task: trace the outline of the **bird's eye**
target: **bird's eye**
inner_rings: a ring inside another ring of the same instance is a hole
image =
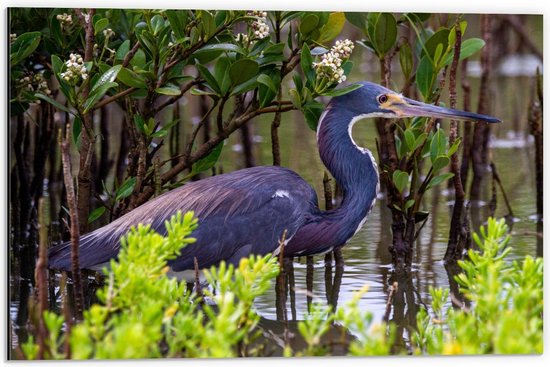
[[[386,103],[388,99],[387,95],[383,94],[379,96],[378,97],[378,102],[381,104]]]

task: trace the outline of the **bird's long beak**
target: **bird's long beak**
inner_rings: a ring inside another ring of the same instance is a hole
[[[492,123],[498,123],[502,121],[490,116],[447,108],[424,103],[400,96],[391,96],[395,98],[390,98],[391,104],[387,107],[399,117],[423,117],[444,118],[461,120],[482,121]]]

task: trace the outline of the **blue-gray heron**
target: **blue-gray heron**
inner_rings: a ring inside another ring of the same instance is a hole
[[[371,117],[398,118],[419,116],[492,122],[499,122],[497,118],[427,104],[412,100],[374,83],[361,82],[362,87],[344,95],[332,98],[320,119],[317,131],[318,148],[321,159],[343,190],[343,200],[337,209],[325,211],[320,210],[316,193],[310,185],[296,173],[286,168],[262,166],[244,169],[203,179],[172,190],[146,203],[107,225],[80,238],[80,267],[96,269],[118,255],[120,238],[138,223],[149,223],[158,233],[165,233],[164,222],[179,210],[183,212],[192,210],[199,219],[199,226],[192,234],[197,242],[183,249],[180,256],[168,263],[175,272],[194,269],[194,257],[202,269],[224,261],[235,264],[243,257],[253,254],[263,255],[278,250],[281,237],[286,229],[285,256],[298,256],[324,253],[344,245],[363,225],[375,202],[379,186],[377,165],[370,151],[357,145],[352,138],[352,127],[358,120]],[[49,267],[65,270],[71,270],[70,242],[52,248],[49,253]]]

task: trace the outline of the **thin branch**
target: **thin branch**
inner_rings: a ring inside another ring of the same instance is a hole
[[[125,57],[122,64],[123,67],[127,67],[129,63],[136,53],[140,47],[140,42],[138,41],[128,53]]]
[[[106,105],[119,99],[137,90],[137,88],[133,87],[131,87],[118,93],[114,95],[103,99],[96,104],[92,109],[92,111],[99,109]]]
[[[61,150],[61,154],[63,166],[63,174],[71,221],[70,225],[71,245],[71,254],[72,274],[74,282],[73,286],[76,311],[76,315],[77,319],[82,320],[83,302],[83,295],[79,257],[79,225],[77,206],[73,182],[73,178],[71,173],[70,150],[70,134],[71,130],[67,125],[66,130],[67,136],[63,140],[61,129],[58,134]]]

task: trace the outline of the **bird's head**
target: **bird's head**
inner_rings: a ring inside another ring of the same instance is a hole
[[[479,114],[447,108],[424,103],[405,97],[400,94],[375,83],[367,82],[361,82],[362,87],[344,95],[339,97],[335,97],[339,102],[345,104],[346,109],[358,116],[371,117],[399,118],[412,117],[424,117],[445,118],[463,120],[482,121],[492,123],[502,122],[499,119],[485,115]]]

